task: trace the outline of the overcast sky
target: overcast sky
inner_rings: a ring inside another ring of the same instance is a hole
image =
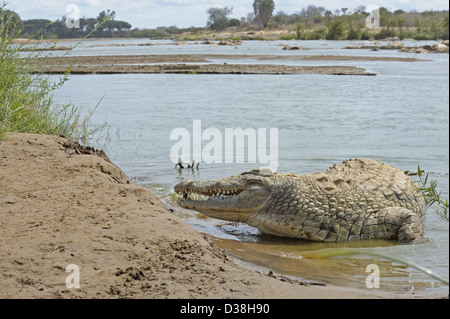
[[[129,22],[135,28],[154,28],[158,26],[168,26],[175,25],[181,28],[193,26],[202,27],[206,25],[208,7],[233,7],[233,12],[231,16],[237,18],[246,17],[248,13],[252,12],[252,6],[253,0],[134,0],[130,1],[118,0],[7,0],[7,8],[18,13],[23,20],[42,18],[54,20],[70,14],[65,12],[68,5],[74,4],[79,7],[81,17],[96,17],[100,11],[109,9],[116,11],[116,20],[123,20]],[[291,14],[310,4],[318,6],[323,6],[331,10],[346,8],[353,9],[360,5],[375,5],[388,8],[393,10],[402,9],[406,11],[415,10],[421,11],[426,10],[449,10],[448,0],[429,0],[425,1],[411,0],[322,0],[275,0],[275,12],[282,10],[286,13]]]

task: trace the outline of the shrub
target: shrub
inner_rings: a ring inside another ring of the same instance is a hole
[[[382,29],[380,32],[374,35],[374,38],[377,40],[385,39],[391,37],[395,37],[396,35],[395,31],[393,29],[389,30],[385,29]]]
[[[34,133],[57,135],[63,135],[69,138],[85,143],[94,134],[102,130],[106,126],[92,126],[90,122],[90,115],[82,118],[78,109],[73,104],[67,104],[57,108],[53,104],[53,92],[62,86],[68,78],[69,71],[55,83],[51,82],[47,76],[40,73],[37,61],[38,54],[31,52],[25,60],[19,54],[24,45],[14,45],[14,38],[19,34],[10,31],[15,29],[14,22],[9,18],[0,20],[0,138],[5,139],[10,132]]]
[[[287,34],[289,35],[284,35],[280,37],[280,40],[295,40],[297,36],[294,34]]]
[[[331,21],[328,25],[328,32],[326,36],[327,41],[328,40],[340,40],[344,38],[344,34],[345,24],[343,19],[336,18],[335,20]]]
[[[228,23],[229,28],[230,27],[239,26],[241,25],[241,21],[239,19],[233,18],[234,19],[230,19]]]
[[[373,36],[373,35],[366,31],[364,31],[361,33],[360,40],[368,40],[374,37]]]
[[[361,38],[361,30],[355,29],[351,29],[347,35],[347,40],[360,40]]]

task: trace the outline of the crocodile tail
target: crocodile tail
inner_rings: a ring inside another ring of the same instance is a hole
[[[424,226],[420,218],[416,214],[411,213],[404,221],[399,229],[398,234],[398,241],[405,243],[410,243],[423,236],[424,234]]]

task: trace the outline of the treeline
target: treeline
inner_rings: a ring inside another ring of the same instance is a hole
[[[131,37],[160,38],[173,38],[184,34],[184,39],[201,39],[202,35],[209,30],[218,32],[227,30],[231,32],[238,31],[276,30],[286,30],[285,34],[280,36],[281,40],[297,39],[302,40],[316,40],[320,39],[337,40],[358,40],[383,39],[391,37],[397,37],[401,39],[410,38],[418,40],[435,40],[440,39],[445,40],[449,39],[449,11],[428,11],[420,12],[414,11],[408,12],[401,10],[391,11],[385,7],[380,7],[380,29],[366,29],[366,19],[369,14],[364,6],[359,6],[353,9],[345,8],[337,10],[329,10],[322,6],[309,5],[292,14],[279,11],[274,14],[275,4],[273,0],[254,0],[253,9],[246,17],[232,17],[233,9],[228,7],[220,8],[210,8],[206,11],[208,16],[206,27],[200,28],[195,27],[180,29],[175,26],[165,27],[159,27],[155,29],[134,29],[129,32]],[[264,39],[252,36],[251,39]]]
[[[391,37],[410,38],[421,40],[449,39],[449,11],[428,11],[420,12],[414,11],[408,12],[401,10],[392,11],[383,7],[379,8],[380,18],[380,29],[372,30],[366,28],[366,19],[369,14],[364,6],[359,6],[353,9],[343,8],[336,10],[329,10],[322,6],[309,5],[292,14],[279,11],[274,14],[275,4],[273,0],[254,0],[253,7],[254,11],[239,19],[229,17],[232,13],[232,8],[209,8],[208,13],[208,19],[207,26],[212,30],[221,31],[231,27],[250,30],[255,29],[284,30],[291,29],[292,33],[282,36],[282,39],[302,39],[311,40],[318,39],[341,40],[363,40],[371,38],[379,39]]]
[[[332,11],[322,7],[318,7],[311,5],[291,15],[279,12],[272,17],[267,28],[277,29],[291,24],[296,33],[284,37],[287,38],[308,39],[351,40],[367,40],[371,38],[378,39],[382,39],[390,37],[409,38],[413,38],[417,40],[424,40],[449,39],[449,11],[444,11],[406,12],[402,10],[391,11],[383,7],[379,8],[380,16],[380,29],[367,29],[366,24],[366,18],[370,14],[366,12],[366,6],[360,6],[354,9],[344,8]]]
[[[111,37],[170,38],[177,38],[198,39],[210,31],[228,31],[285,30],[280,39],[294,39],[311,40],[318,39],[341,40],[347,39],[351,40],[382,39],[390,37],[411,38],[418,40],[424,40],[449,39],[449,11],[442,11],[406,12],[402,10],[392,11],[386,8],[380,8],[380,29],[367,29],[365,23],[366,18],[369,14],[364,6],[359,6],[355,8],[342,8],[338,10],[329,10],[322,6],[311,5],[301,8],[293,14],[288,14],[282,11],[275,11],[276,7],[274,0],[253,0],[253,3],[249,0],[249,12],[246,17],[232,17],[233,8],[209,8],[206,13],[207,17],[206,27],[179,28],[175,25],[167,27],[163,26],[152,29],[132,29],[131,23],[115,20],[116,12],[109,10],[100,12],[96,18],[88,18],[84,17],[79,20],[79,28],[67,28],[66,17],[53,21],[43,19],[21,20],[18,14],[0,7],[0,18],[12,16],[16,31],[21,37],[36,38],[77,38],[89,35],[100,38]]]
[[[0,8],[0,19],[5,20],[12,17],[15,32],[22,37],[35,39],[46,38],[76,38],[85,37],[89,35],[93,37],[106,38],[116,36],[130,36],[131,24],[125,21],[114,20],[116,15],[115,11],[108,10],[100,12],[96,18],[81,18],[77,21],[78,25],[75,27],[68,27],[68,22],[73,24],[76,22],[68,19],[64,16],[60,19],[53,21],[46,19],[41,19],[21,20],[19,15],[12,11]]]

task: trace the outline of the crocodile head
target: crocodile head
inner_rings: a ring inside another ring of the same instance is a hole
[[[210,217],[237,222],[247,222],[249,216],[263,206],[271,194],[271,179],[276,173],[268,169],[261,169],[242,173],[242,174],[225,178],[209,181],[198,181],[186,180],[176,185],[174,189],[176,193],[180,196],[178,203],[181,207],[198,211]]]

